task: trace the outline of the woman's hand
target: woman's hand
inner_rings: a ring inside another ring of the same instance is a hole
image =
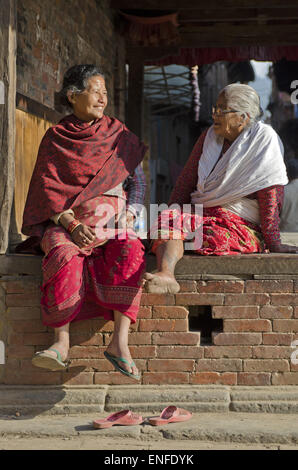
[[[133,214],[131,213],[133,212],[127,211],[126,214],[127,224],[127,228],[133,229],[134,225],[135,218]]]
[[[298,255],[298,246],[296,246],[285,244],[278,244],[280,245],[270,246],[269,251],[271,253],[297,253]]]
[[[75,228],[73,232],[71,234],[72,239],[76,245],[77,244],[80,248],[85,248],[94,241],[96,235],[94,230],[90,227],[86,225],[82,224],[79,225],[79,226]]]
[[[118,228],[129,229],[133,229],[135,217],[134,217],[133,213],[128,210],[125,212],[121,213],[116,221],[117,226]]]

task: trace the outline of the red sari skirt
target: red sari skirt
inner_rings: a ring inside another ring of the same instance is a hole
[[[169,239],[179,239],[191,241],[193,237],[189,234],[193,234],[200,230],[201,236],[196,237],[201,240],[200,246],[191,250],[200,255],[232,255],[246,253],[259,253],[264,251],[264,245],[260,227],[249,222],[224,208],[218,207],[203,208],[203,217],[200,217],[193,212],[189,213],[183,213],[178,210],[168,211],[170,217],[160,215],[156,224],[151,232],[152,246],[151,250],[154,254],[157,248]]]
[[[71,322],[98,317],[103,317],[107,320],[113,320],[113,311],[117,310],[129,317],[132,323],[136,322],[142,292],[141,281],[145,269],[144,246],[138,238],[129,236],[117,235],[103,244],[90,249],[80,249],[72,240],[70,236],[62,227],[50,224],[44,235],[41,246],[45,254],[42,264],[43,277],[41,307],[43,324],[56,328]],[[88,207],[74,211],[77,219],[77,214],[88,211],[93,211],[91,205],[97,201],[88,202]],[[90,226],[95,226],[90,219],[83,222]]]

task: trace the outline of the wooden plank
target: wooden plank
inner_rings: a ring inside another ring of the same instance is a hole
[[[207,9],[203,11],[196,11],[182,10],[179,14],[178,21],[180,25],[191,22],[222,22],[247,21],[252,22],[276,20],[284,21],[285,20],[296,20],[298,17],[298,4],[296,8],[280,9],[245,9],[247,8],[239,9],[235,9],[231,11],[227,10],[216,10],[216,11]]]
[[[34,100],[19,93],[16,93],[16,136],[17,136],[15,148],[15,183],[14,198],[12,218],[12,225],[10,228],[10,247],[13,251],[14,246],[26,238],[21,232],[23,213],[30,181],[35,163],[40,143],[47,129],[51,126],[59,122],[63,115],[52,109]]]
[[[180,38],[179,47],[188,48],[195,47],[221,47],[254,46],[298,46],[298,27],[297,31],[284,33],[284,31],[267,34],[262,32],[258,35],[254,35],[253,31],[249,34],[246,35],[240,31],[236,34],[228,32],[219,32],[215,31],[209,32],[183,33]],[[161,53],[158,47],[149,47],[133,46],[132,44],[128,44],[128,49],[129,53],[138,57],[145,61],[153,61],[162,59],[171,56],[175,56],[179,55],[179,48],[176,48],[175,51],[169,49],[168,54],[165,48]]]
[[[16,106],[17,108],[33,115],[40,118],[53,123],[58,123],[64,116],[64,115],[28,97],[17,92],[16,97]]]
[[[16,20],[17,4],[17,0],[1,0],[0,17],[0,80],[4,85],[4,104],[0,104],[0,166],[1,170],[0,175],[0,253],[5,253],[8,247],[9,231],[11,211],[13,199],[14,185],[14,162],[15,140],[15,112],[16,90],[16,37],[17,25]]]
[[[266,37],[271,36],[273,41],[277,37],[281,37],[292,34],[298,36],[298,24],[284,24],[274,25],[270,24],[262,25],[251,25],[244,24],[238,25],[234,25],[222,23],[223,24],[215,24],[211,26],[195,25],[188,25],[180,28],[180,35],[184,36],[187,34],[199,34],[204,36],[208,35],[211,37],[214,35],[222,35],[234,37]]]
[[[127,123],[127,127],[133,132],[141,139],[143,135],[143,91],[144,69],[143,60],[138,56],[131,56],[129,60],[128,93],[127,117],[126,121]]]
[[[23,214],[25,204],[28,190],[38,151],[40,143],[47,129],[54,123],[28,113],[18,109],[16,111],[16,133],[17,137],[15,151],[15,183],[14,204],[16,224],[16,231],[20,234],[22,224]],[[22,236],[22,240],[27,237]]]
[[[127,61],[130,62],[136,59],[142,61],[145,57],[147,61],[148,60],[159,60],[163,58],[167,57],[171,55],[176,55],[179,53],[179,49],[177,46],[165,47],[146,47],[131,45],[127,44]]]
[[[280,38],[275,42],[271,37],[249,38],[239,38],[237,39],[229,37],[223,37],[203,38],[199,35],[192,34],[182,38],[181,47],[184,48],[210,48],[214,47],[219,48],[244,46],[293,46],[297,48],[298,44],[297,38],[288,37]],[[137,54],[141,55],[143,61],[153,63],[171,56],[175,57],[180,55],[179,50],[174,54],[163,55],[160,59],[157,54],[155,55],[151,53],[150,48],[144,48],[144,50],[140,47]],[[148,55],[146,52],[147,49]]]
[[[298,32],[290,34],[274,36],[270,35],[254,36],[248,37],[244,36],[240,37],[228,35],[220,34],[216,36],[208,34],[196,33],[184,34],[181,38],[181,47],[226,47],[249,46],[253,45],[256,46],[281,46],[285,45],[294,46],[298,46]]]
[[[205,26],[187,27],[181,28],[179,47],[219,47],[261,45],[273,46],[288,45],[298,45],[298,27],[295,25],[264,25],[241,25],[218,24],[211,26]],[[179,54],[177,46],[174,50],[155,47],[133,47],[131,44],[128,50],[130,55],[137,56],[144,60],[157,60],[166,57]]]
[[[219,6],[221,9],[250,8],[264,8],[268,9],[277,8],[281,9],[297,7],[297,0],[220,0],[207,0],[186,0],[141,0],[137,2],[134,0],[111,0],[111,8],[127,10],[168,10],[172,11],[183,10],[204,10],[209,9],[218,10]]]

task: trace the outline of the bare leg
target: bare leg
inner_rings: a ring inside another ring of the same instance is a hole
[[[158,272],[153,274],[149,273],[145,273],[144,277],[145,283],[145,291],[152,293],[176,293],[181,289],[175,278],[174,273],[177,262],[183,257],[184,249],[182,240],[170,240],[159,246],[156,251],[157,263]]]
[[[115,310],[114,313],[114,330],[112,338],[107,349],[107,352],[112,355],[117,357],[121,357],[125,359],[130,363],[134,362],[133,361],[128,346],[128,337],[129,329],[131,322],[130,318],[120,312]],[[135,375],[138,375],[138,370],[135,366],[131,367],[127,364],[119,360],[119,366],[122,368]]]
[[[69,347],[69,323],[66,324],[59,328],[55,328],[55,343],[50,347],[56,349],[60,352],[62,360],[63,361],[65,361],[68,355]],[[46,352],[56,358],[57,356],[56,352],[50,350],[46,350]]]

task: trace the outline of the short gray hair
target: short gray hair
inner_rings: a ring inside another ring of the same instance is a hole
[[[104,76],[101,70],[98,66],[91,64],[80,64],[71,67],[65,72],[63,80],[63,85],[62,89],[59,93],[60,97],[60,104],[69,108],[72,108],[72,106],[68,99],[67,94],[70,91],[74,93],[79,93],[83,92],[86,88],[88,83],[89,78],[96,76],[100,76],[104,79]]]
[[[263,114],[263,110],[260,106],[260,99],[258,94],[253,88],[248,85],[244,84],[230,84],[221,90],[220,94],[224,94],[227,101],[229,107],[238,111],[244,114],[248,117],[249,114],[251,124],[261,118]]]

